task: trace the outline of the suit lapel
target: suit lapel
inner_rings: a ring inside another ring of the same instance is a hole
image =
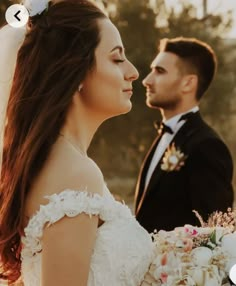
[[[170,143],[169,146],[173,143],[175,143],[175,146],[181,150],[185,143],[193,133],[195,133],[199,127],[199,120],[201,121],[200,113],[196,112],[187,121],[179,130],[174,137]],[[157,165],[150,179],[148,186],[145,189],[143,184],[139,186],[142,187],[143,191],[140,197],[140,201],[138,203],[137,214],[140,209],[143,201],[145,197],[151,190],[155,189],[155,187],[162,176],[165,172],[161,168],[162,161],[164,156],[165,152],[164,153]],[[147,162],[145,162],[145,171],[142,175],[143,180],[145,179],[148,168],[154,152],[152,149],[153,152],[150,152],[148,158]]]
[[[137,207],[145,190],[145,180],[149,165],[154,154],[156,147],[158,144],[160,140],[161,136],[159,135],[157,135],[157,136],[153,142],[146,155],[143,162],[141,167],[140,170],[137,182],[135,194],[135,202],[136,204],[135,209],[137,209]]]
[[[192,115],[192,117],[188,119],[186,123],[181,127],[172,140],[169,145],[169,146],[175,143],[175,146],[181,150],[183,150],[183,147],[193,133],[194,133],[198,130],[199,126],[199,120],[201,120],[200,114],[201,113],[197,112]],[[152,190],[152,186],[157,184],[163,174],[165,174],[165,171],[161,170],[161,166],[162,162],[165,152],[164,153],[162,157],[158,163],[154,171],[147,188],[147,193],[151,188]]]

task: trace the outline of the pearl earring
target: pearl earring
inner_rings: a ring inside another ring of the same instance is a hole
[[[83,85],[81,83],[78,88],[78,92],[80,93],[83,87]]]

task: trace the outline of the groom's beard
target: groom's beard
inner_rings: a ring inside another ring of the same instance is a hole
[[[146,93],[146,105],[151,108],[158,109],[163,109],[174,110],[180,105],[181,101],[178,95],[170,97],[166,96],[161,98],[155,93]]]

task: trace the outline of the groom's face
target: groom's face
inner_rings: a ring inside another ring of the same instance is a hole
[[[143,84],[146,88],[146,103],[149,107],[156,108],[176,108],[181,102],[181,84],[183,75],[180,71],[180,62],[178,56],[172,53],[168,52],[160,52],[154,60],[151,65],[151,71],[146,77],[143,81]]]

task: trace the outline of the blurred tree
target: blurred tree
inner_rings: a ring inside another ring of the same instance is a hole
[[[132,98],[133,108],[129,114],[115,118],[105,123],[99,130],[97,135],[91,146],[90,151],[91,156],[96,160],[101,167],[104,173],[106,178],[117,177],[136,177],[142,160],[155,135],[153,124],[154,119],[161,119],[158,111],[147,108],[145,102],[145,90],[141,83],[142,79],[146,76],[150,69],[149,67],[157,52],[157,46],[158,42],[161,38],[182,36],[191,37],[195,37],[207,42],[214,48],[218,57],[219,69],[213,84],[202,101],[201,108],[208,121],[222,134],[228,131],[228,118],[232,111],[232,99],[236,92],[233,88],[235,80],[235,71],[232,67],[232,62],[235,61],[235,56],[229,61],[228,56],[232,50],[232,45],[225,45],[225,41],[222,40],[222,36],[231,27],[231,14],[219,15],[207,15],[203,18],[197,17],[197,11],[193,6],[184,4],[184,1],[179,1],[179,10],[167,9],[164,0],[92,0],[100,4],[103,4],[111,18],[120,31],[128,59],[135,64],[140,74],[139,80],[134,83],[134,94]],[[7,7],[16,1],[0,0],[0,24],[4,23],[4,14]],[[228,134],[224,134],[226,139]]]
[[[232,22],[232,17],[231,13],[223,15],[207,15],[203,18],[197,18],[197,12],[196,8],[190,5],[186,5],[182,7],[181,13],[176,14],[173,10],[170,13],[168,19],[168,24],[163,32],[163,37],[171,37],[169,38],[180,36],[191,37],[195,37],[211,45],[216,53],[218,60],[218,69],[216,77],[207,93],[204,97],[201,104],[201,109],[203,114],[206,115],[210,122],[212,120],[222,134],[226,130],[227,120],[231,112],[231,101],[233,94],[234,82],[231,76],[229,76],[232,72],[232,67],[227,64],[226,65],[229,52],[232,48],[226,45],[225,41],[222,37],[228,30],[231,26]]]
[[[182,8],[178,11],[171,9],[167,10],[164,0],[153,1],[145,0],[136,1],[132,0],[110,0],[108,1],[103,1],[111,19],[118,28],[121,34],[126,50],[127,57],[133,62],[139,71],[140,75],[139,81],[134,83],[134,94],[132,98],[133,108],[131,112],[127,115],[116,118],[104,124],[99,131],[95,141],[91,148],[91,152],[101,165],[107,176],[111,177],[115,175],[128,176],[136,176],[141,162],[146,151],[155,135],[152,123],[155,118],[160,118],[158,111],[148,109],[145,105],[145,90],[140,83],[150,69],[149,67],[157,52],[157,43],[161,38],[168,37],[170,38],[180,36],[199,38],[212,46],[218,57],[218,72],[214,82],[202,101],[201,106],[202,113],[211,124],[222,134],[226,136],[228,119],[231,112],[232,100],[235,91],[233,91],[234,79],[232,76],[232,66],[228,65],[226,59],[231,48],[226,46],[222,37],[232,25],[232,18],[230,13],[223,15],[207,15],[203,18],[197,17],[197,12],[196,8],[181,1]],[[102,144],[100,156],[97,152],[98,148]]]
[[[160,118],[159,113],[148,109],[145,104],[145,90],[142,85],[141,81],[149,71],[149,67],[152,60],[157,51],[157,41],[160,36],[160,30],[155,28],[156,14],[149,4],[148,0],[133,1],[125,0],[115,1],[106,1],[105,5],[109,13],[112,20],[120,31],[128,59],[135,64],[140,74],[140,80],[134,83],[134,94],[132,98],[133,107],[132,112],[124,116],[119,117],[105,123],[101,128],[91,148],[92,156],[96,158],[98,162],[107,162],[101,165],[106,175],[110,177],[119,174],[123,177],[128,176],[136,176],[137,172],[143,158],[144,152],[152,139],[155,135],[155,131],[153,127],[153,122],[155,118]],[[97,148],[100,141],[103,145],[106,152],[102,152],[98,156]],[[113,169],[109,164],[112,157]]]
[[[0,27],[5,24],[6,24],[5,17],[5,13],[8,7],[13,4],[18,2],[16,1],[18,0],[0,0]]]

